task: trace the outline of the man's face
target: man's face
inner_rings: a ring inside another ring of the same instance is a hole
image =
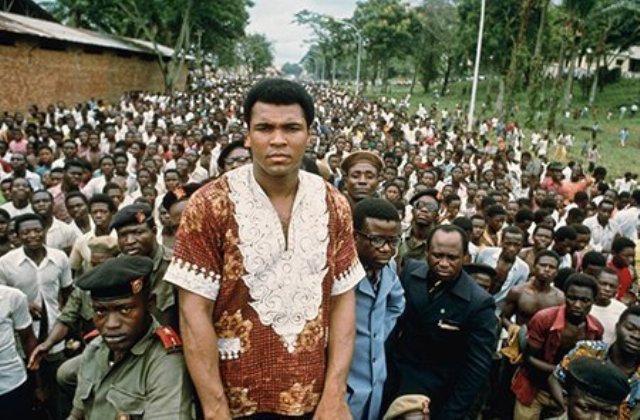
[[[112,175],[114,170],[114,165],[115,167],[113,160],[109,158],[104,158],[100,164],[100,168],[103,175],[107,176],[111,176]]]
[[[348,193],[350,197],[357,201],[367,198],[373,197],[378,187],[378,173],[376,167],[369,162],[363,161],[355,163],[349,168],[345,184]]]
[[[632,267],[635,265],[635,247],[627,247],[622,250],[618,255],[627,262],[628,265]]]
[[[177,173],[174,172],[170,172],[166,174],[164,178],[165,186],[168,191],[172,191],[180,184],[180,180]]]
[[[484,232],[486,227],[486,223],[484,219],[477,218],[473,218],[475,219],[472,219],[472,230],[471,237],[474,242],[476,242],[480,240]]]
[[[37,220],[29,220],[20,223],[18,231],[17,229],[18,238],[25,248],[29,250],[37,250],[42,248],[45,238],[45,230],[42,224]]]
[[[248,136],[245,144],[252,149],[254,166],[260,174],[275,178],[287,176],[297,172],[304,154],[310,136],[302,107],[298,104],[280,105],[256,102],[251,111],[251,118]]]
[[[388,201],[392,202],[396,202],[397,201],[401,198],[401,194],[399,189],[396,186],[392,185],[388,187],[387,187],[385,191],[385,197]]]
[[[632,314],[628,314],[623,321],[617,323],[616,328],[616,343],[620,343],[624,351],[630,355],[640,356],[640,316]]]
[[[503,249],[502,254],[504,258],[508,261],[514,261],[516,257],[522,249],[523,244],[523,240],[522,235],[515,233],[505,233],[503,237],[502,248]]]
[[[464,261],[463,240],[459,232],[449,232],[437,231],[433,236],[427,252],[427,260],[429,268],[436,280],[446,282],[456,279],[462,269]]]
[[[111,221],[112,215],[108,205],[106,203],[96,202],[91,205],[90,212],[92,218],[97,228],[103,229],[108,228]]]
[[[431,188],[435,187],[436,183],[436,179],[435,175],[431,172],[430,171],[426,171],[425,173],[424,171],[421,177],[421,182],[427,186],[427,187]]]
[[[618,419],[619,407],[618,405],[601,401],[578,389],[574,388],[569,394],[567,398],[568,407],[567,414],[569,420],[592,420],[596,419],[601,420],[614,420]]]
[[[608,305],[617,293],[619,285],[619,280],[617,275],[603,271],[600,271],[599,275],[596,277],[598,285],[598,296],[596,300],[598,304]]]
[[[550,284],[555,278],[558,272],[558,261],[554,257],[550,256],[542,256],[537,261],[534,266],[534,274],[536,278],[540,280],[546,284]]]
[[[176,170],[179,174],[179,175],[183,177],[187,177],[189,173],[189,162],[184,158],[180,158],[176,160]]]
[[[576,285],[570,285],[565,294],[566,308],[566,316],[572,323],[577,324],[583,321],[589,313],[594,302],[593,291],[588,287]]]
[[[13,181],[12,186],[12,199],[15,200],[21,200],[19,201],[29,200],[31,194],[31,190],[30,185],[26,179],[22,178],[18,178]]]
[[[419,226],[428,226],[432,225],[436,221],[438,214],[439,206],[438,201],[434,198],[430,196],[425,195],[416,200],[413,205],[413,219],[415,224]]]
[[[156,246],[155,228],[151,228],[145,223],[122,226],[117,230],[118,238],[118,242],[120,249],[123,254],[130,255],[151,256]]]
[[[42,164],[47,164],[51,163],[53,159],[52,156],[53,156],[50,150],[45,148],[42,149],[38,151],[38,161]]]
[[[75,188],[79,187],[80,183],[81,183],[84,172],[82,168],[75,166],[70,166],[65,172],[66,181],[70,187],[75,187]]]
[[[366,268],[377,270],[382,268],[392,259],[396,252],[400,237],[401,229],[400,223],[394,221],[390,221],[371,218],[366,218],[364,225],[360,232],[355,232],[356,243],[359,259]],[[382,246],[376,246],[375,242],[381,239],[388,239]]]
[[[492,231],[497,232],[501,230],[506,220],[506,216],[504,215],[496,215],[494,216],[489,218],[488,221],[488,226],[490,227]]]
[[[32,195],[31,202],[32,207],[35,213],[47,219],[52,215],[53,207],[53,202],[49,194],[45,192],[38,192]]]
[[[116,206],[118,208],[124,199],[124,195],[123,191],[119,188],[113,188],[107,190],[106,194],[111,198]]]
[[[63,145],[63,153],[66,159],[71,159],[75,157],[77,153],[77,147],[75,143],[69,142],[65,142]]]
[[[66,205],[68,211],[71,217],[76,220],[83,218],[88,214],[88,208],[86,203],[79,197],[73,197],[67,200]]]
[[[123,174],[126,172],[127,166],[127,159],[124,157],[117,157],[115,160],[115,168],[118,173]]]
[[[15,172],[22,173],[26,168],[26,160],[24,155],[20,153],[14,153],[11,158],[10,162]]]
[[[546,228],[538,228],[533,237],[534,250],[538,251],[546,249],[550,246],[553,240],[553,235],[552,231]]]
[[[567,239],[560,241],[556,241],[553,247],[553,250],[557,252],[560,256],[562,256],[566,255],[572,251],[573,247],[573,241],[569,239]]]
[[[93,300],[94,318],[94,323],[108,348],[115,353],[121,354],[131,349],[140,339],[145,334],[148,327],[147,296],[141,293],[131,297],[113,300],[103,301]]]
[[[490,292],[492,287],[492,280],[491,276],[485,273],[480,273],[479,272],[471,274],[471,276],[479,286],[485,290],[485,291]]]
[[[614,206],[609,203],[600,203],[602,204],[598,207],[597,216],[598,222],[602,224],[607,224],[610,219],[611,218],[614,207]]]

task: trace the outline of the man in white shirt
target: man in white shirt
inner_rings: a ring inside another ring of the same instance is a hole
[[[608,254],[611,252],[611,246],[614,239],[617,235],[621,235],[617,222],[611,218],[615,205],[613,202],[607,199],[603,199],[599,204],[597,214],[586,219],[583,223],[586,226],[591,230],[591,239],[590,246],[596,251]]]
[[[68,256],[75,241],[79,235],[78,231],[69,224],[63,222],[53,216],[53,199],[51,193],[45,190],[40,190],[32,194],[31,201],[31,205],[35,213],[39,215],[44,219],[46,228],[46,246],[64,251]]]
[[[616,335],[616,325],[622,313],[627,307],[625,304],[615,299],[619,285],[619,281],[618,276],[613,269],[606,267],[601,269],[597,277],[597,281],[599,289],[598,295],[591,309],[590,314],[595,316],[601,323],[604,327],[603,340],[608,343],[612,343]]]
[[[27,169],[27,163],[25,155],[19,152],[14,152],[11,156],[10,160],[13,171],[5,176],[5,178],[11,178],[15,179],[19,178],[23,178],[27,179],[33,190],[42,188],[41,180],[39,175]]]
[[[24,177],[14,178],[11,184],[11,200],[0,207],[1,208],[8,212],[11,218],[28,213],[33,213],[33,210],[30,204],[30,200],[32,192],[31,185]]]
[[[26,354],[30,354],[37,345],[37,341],[32,328],[32,321],[26,295],[16,288],[0,285],[0,341],[0,412],[6,419],[24,419],[31,418],[31,390],[27,382],[27,373],[22,359],[19,355],[15,338],[19,336],[22,347]]]
[[[44,339],[50,332],[72,289],[72,279],[67,256],[62,251],[45,246],[45,222],[37,214],[25,214],[15,218],[15,228],[19,239],[23,246],[7,253],[0,260],[0,283],[19,289],[26,295],[33,321],[33,331],[39,339]],[[64,344],[62,342],[52,348],[41,368],[40,372],[49,397],[45,405],[50,414],[55,418],[62,417],[60,399],[56,379],[56,371],[64,358]]]
[[[614,218],[615,223],[617,223],[621,235],[635,241],[638,239],[638,228],[640,220],[640,190],[636,190],[632,192],[629,207],[619,211]]]

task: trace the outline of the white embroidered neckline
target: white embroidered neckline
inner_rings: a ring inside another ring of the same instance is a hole
[[[272,327],[282,340],[289,353],[294,353],[297,338],[307,322],[317,318],[322,301],[322,283],[327,272],[327,257],[329,238],[328,228],[329,216],[326,200],[326,188],[322,178],[300,171],[299,186],[293,206],[287,241],[289,249],[285,249],[285,240],[278,216],[270,201],[255,179],[251,164],[228,173],[229,196],[235,206],[235,217],[238,227],[239,247],[247,274],[242,277],[252,299],[250,303],[263,325]]]

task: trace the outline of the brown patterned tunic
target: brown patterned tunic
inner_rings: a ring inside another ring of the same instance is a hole
[[[349,203],[340,193],[319,177],[303,172],[299,174],[299,182],[286,241],[276,212],[267,196],[255,180],[251,165],[230,172],[199,190],[191,199],[183,215],[172,262],[165,276],[166,280],[180,287],[215,301],[213,323],[217,334],[221,376],[233,416],[245,416],[257,413],[276,413],[286,415],[299,415],[312,412],[318,403],[324,382],[331,296],[342,294],[354,287],[365,274],[359,262],[354,242]]]

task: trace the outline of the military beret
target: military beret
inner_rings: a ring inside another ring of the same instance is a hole
[[[151,221],[153,220],[151,207],[144,203],[136,203],[124,207],[116,213],[111,222],[110,229],[118,229],[121,227],[133,224],[139,224]]]
[[[563,170],[565,166],[564,165],[563,163],[558,161],[554,161],[549,164],[547,169],[550,170]]]
[[[153,269],[153,260],[147,257],[137,256],[128,256],[124,255],[119,257],[108,260],[94,268],[88,271],[78,278],[76,284],[80,289],[89,291],[93,300],[111,300],[125,298],[138,294],[146,287],[148,287],[148,277]]]
[[[382,161],[379,156],[372,152],[366,151],[357,151],[349,155],[343,160],[341,164],[341,168],[345,175],[347,174],[350,168],[354,165],[359,162],[367,162],[372,164],[376,169],[379,174],[382,170],[384,165]]]
[[[414,412],[419,412],[424,413],[426,407],[428,411],[429,398],[425,395],[414,394],[404,395],[397,398],[392,402],[382,420],[392,420],[409,413]]]
[[[471,275],[477,273],[484,274],[489,276],[494,279],[497,274],[495,269],[485,264],[476,263],[465,264],[463,268],[466,272]]]
[[[618,405],[626,398],[630,391],[630,389],[627,378],[619,369],[609,362],[592,357],[578,357],[568,364],[568,383],[578,388],[589,395],[602,401]]]

